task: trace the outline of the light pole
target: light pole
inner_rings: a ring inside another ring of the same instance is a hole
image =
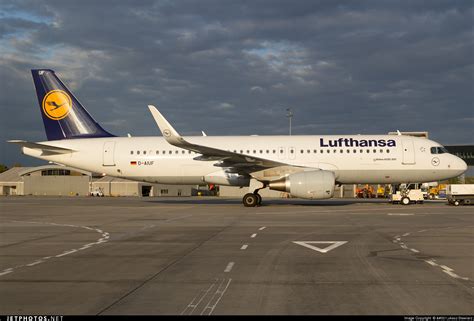
[[[292,121],[293,113],[291,109],[292,108],[287,108],[286,111],[287,111],[287,115],[286,115],[289,119],[289,134],[291,137],[292,133]]]

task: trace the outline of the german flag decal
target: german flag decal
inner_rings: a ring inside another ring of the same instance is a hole
[[[136,161],[132,161],[131,160],[130,165],[137,165],[137,162]]]

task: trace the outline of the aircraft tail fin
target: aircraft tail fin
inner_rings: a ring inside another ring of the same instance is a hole
[[[57,76],[53,70],[45,69],[36,69],[31,70],[35,86],[46,134],[48,140],[55,140],[81,138],[109,137],[114,136],[102,128],[92,117],[67,87]]]

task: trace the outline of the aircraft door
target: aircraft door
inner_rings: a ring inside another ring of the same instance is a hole
[[[104,143],[103,152],[103,166],[115,166],[114,152],[115,148],[115,142],[106,142]]]
[[[415,164],[415,155],[414,144],[412,140],[403,140],[402,142],[403,154],[403,158],[402,163],[405,164]]]

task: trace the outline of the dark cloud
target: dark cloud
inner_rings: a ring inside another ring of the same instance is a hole
[[[474,7],[471,1],[228,1],[143,1],[124,3],[105,1],[83,1],[67,3],[63,1],[3,1],[0,7],[0,107],[2,115],[0,122],[0,162],[10,164],[17,161],[30,164],[31,159],[20,156],[17,148],[3,143],[7,139],[41,140],[45,138],[29,68],[54,68],[99,122],[114,134],[153,135],[159,134],[146,108],[147,103],[157,104],[183,134],[200,134],[201,129],[212,135],[285,134],[287,130],[286,107],[294,110],[293,129],[294,134],[369,133],[384,133],[395,130],[429,130],[433,139],[445,144],[472,143],[474,119],[473,107],[473,19]]]

